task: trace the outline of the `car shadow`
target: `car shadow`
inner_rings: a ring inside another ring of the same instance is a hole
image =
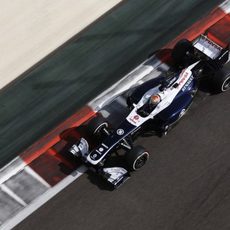
[[[113,191],[114,189],[102,176],[98,175],[95,173],[89,170],[86,172],[87,178],[90,182],[91,183],[98,187],[100,190],[105,191]]]

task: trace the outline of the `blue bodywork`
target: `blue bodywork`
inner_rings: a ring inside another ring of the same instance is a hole
[[[198,86],[197,81],[192,75],[188,82],[181,90],[177,95],[173,101],[170,106],[169,106],[158,114],[155,117],[152,122],[154,123],[156,127],[161,127],[166,125],[170,125],[174,123],[179,119],[183,112],[187,110],[191,103],[192,103],[194,95],[197,90]],[[140,86],[136,88],[130,96],[129,98],[130,102],[128,103],[136,103],[141,99],[145,92],[153,88],[163,84],[168,85],[166,84],[170,85],[165,87],[168,87],[173,86],[174,79],[177,79],[180,73],[178,73],[172,77],[173,79],[165,80],[165,77],[160,76],[160,77],[151,80],[146,82]]]
[[[171,104],[159,113],[152,119],[149,119],[143,126],[135,126],[125,119],[116,130],[115,130],[108,136],[103,140],[103,142],[90,152],[88,160],[91,160],[91,164],[96,164],[103,159],[115,148],[123,141],[129,141],[127,138],[146,126],[154,131],[160,131],[163,127],[172,125],[174,123],[179,119],[188,108],[192,102],[195,93],[197,89],[197,83],[192,74],[184,86],[178,93]],[[179,77],[179,73],[166,81],[164,77],[161,76],[155,79],[148,81],[135,89],[129,97],[130,100],[129,103],[137,104],[148,90],[155,88],[160,91],[162,86],[167,88],[172,87],[178,87],[175,83]]]

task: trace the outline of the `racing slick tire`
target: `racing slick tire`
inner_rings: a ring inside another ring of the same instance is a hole
[[[135,147],[126,153],[126,158],[128,166],[131,171],[136,171],[138,170],[145,165],[149,158],[149,153],[141,146],[135,146]]]
[[[89,123],[87,127],[87,129],[90,135],[97,136],[99,137],[104,133],[108,132],[108,129],[109,125],[107,121],[101,116],[99,116],[97,117],[92,119]]]
[[[230,89],[230,70],[226,68],[224,68],[220,70],[215,73],[212,79],[213,90],[218,93],[224,92]]]
[[[131,96],[128,96],[126,101],[127,105],[130,110],[133,108],[133,100]]]
[[[193,59],[194,53],[194,48],[192,44],[189,40],[185,39],[183,39],[176,43],[176,44],[172,50],[171,56],[174,61],[176,65],[183,68],[190,64],[192,59]]]
[[[134,96],[133,98],[133,93],[135,90],[135,88],[131,89],[130,89],[127,94],[126,101],[126,103],[129,109],[133,109],[133,104],[137,104],[138,102],[138,98],[137,100]]]

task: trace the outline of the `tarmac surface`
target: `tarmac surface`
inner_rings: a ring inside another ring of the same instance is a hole
[[[207,92],[200,91],[197,96],[191,108],[174,129],[164,138],[160,138],[153,136],[140,137],[136,143],[145,146],[151,154],[149,163],[141,170],[132,174],[132,178],[116,191],[110,191],[104,182],[98,177],[90,173],[85,174],[34,213],[14,229],[29,230],[33,225],[33,230],[39,229],[48,230],[76,229],[87,230],[95,229],[100,230],[110,229],[133,230],[151,229],[166,230],[226,230],[230,229],[229,211],[230,207],[230,157],[229,153],[230,125],[229,119],[230,111],[229,101],[230,91],[223,94],[211,95]],[[116,52],[110,54],[115,60],[107,59],[115,62],[111,64],[111,69],[115,68],[114,64],[118,61],[117,54],[120,61],[116,68],[121,67],[115,73],[125,71],[145,56],[152,45],[149,38],[153,35],[151,31],[140,33],[132,33],[130,28],[125,36],[129,37],[133,42],[127,40],[123,43],[128,43],[127,54],[122,58],[122,52],[118,52],[119,45],[113,40]],[[142,1],[136,1],[140,4],[128,6],[130,7],[139,8],[139,17],[143,17],[143,22],[150,23],[145,17],[150,15],[152,3],[148,2],[148,6],[141,12]],[[156,44],[160,46],[167,42],[168,36],[175,37],[176,29],[169,34],[170,29],[159,25],[162,19],[157,24],[164,29]],[[170,9],[164,1],[154,1],[162,10],[164,6],[167,13],[177,10],[175,6]],[[192,9],[190,4],[190,12],[198,12],[204,6],[197,1],[196,7]],[[188,11],[180,9],[184,14],[184,18],[178,19],[178,23],[188,18]],[[94,76],[101,71],[110,72],[109,66],[106,68],[97,70]],[[142,43],[141,38],[138,44],[134,37],[141,37],[147,44]],[[92,67],[100,61],[99,58],[91,61]],[[126,2],[119,10],[123,10],[130,2]],[[105,38],[104,45],[106,47],[106,33],[98,40]],[[104,81],[100,86],[105,87],[109,82]],[[168,24],[171,19],[164,17]],[[176,0],[167,4],[177,4]],[[114,81],[111,74],[110,82]],[[114,37],[115,41],[121,35]],[[133,8],[130,12],[137,12]],[[208,2],[202,1],[207,6]],[[98,82],[98,77],[94,83]],[[191,3],[187,0],[186,4]],[[145,28],[150,27],[146,24]]]
[[[230,125],[229,119],[230,111],[229,101],[230,91],[223,94],[213,95],[203,92],[199,92],[191,108],[174,129],[164,138],[152,136],[139,138],[136,143],[143,145],[151,153],[149,162],[140,171],[133,173],[130,179],[117,190],[111,191],[99,177],[90,173],[85,174],[34,213],[14,229],[20,230],[35,229],[51,230],[74,229],[89,230],[93,229],[102,230],[108,229],[135,230],[149,229],[170,230],[230,230],[230,221],[229,217],[230,203],[230,157],[229,153]]]
[[[0,167],[4,165],[28,147],[36,140],[52,129],[109,86],[122,77],[146,58],[148,54],[164,45],[189,26],[203,16],[222,1],[217,0],[209,1],[201,0],[185,1],[171,0],[173,1],[159,0],[155,1],[147,0],[134,0],[132,1],[126,1],[112,12],[108,14],[81,33],[74,37],[70,42],[43,61],[40,65],[26,73],[17,80],[0,92],[0,104],[1,108],[0,113]]]

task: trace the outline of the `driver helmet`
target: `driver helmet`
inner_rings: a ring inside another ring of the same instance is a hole
[[[153,105],[157,105],[161,100],[160,96],[157,94],[156,95],[152,95],[150,98],[150,104]]]

